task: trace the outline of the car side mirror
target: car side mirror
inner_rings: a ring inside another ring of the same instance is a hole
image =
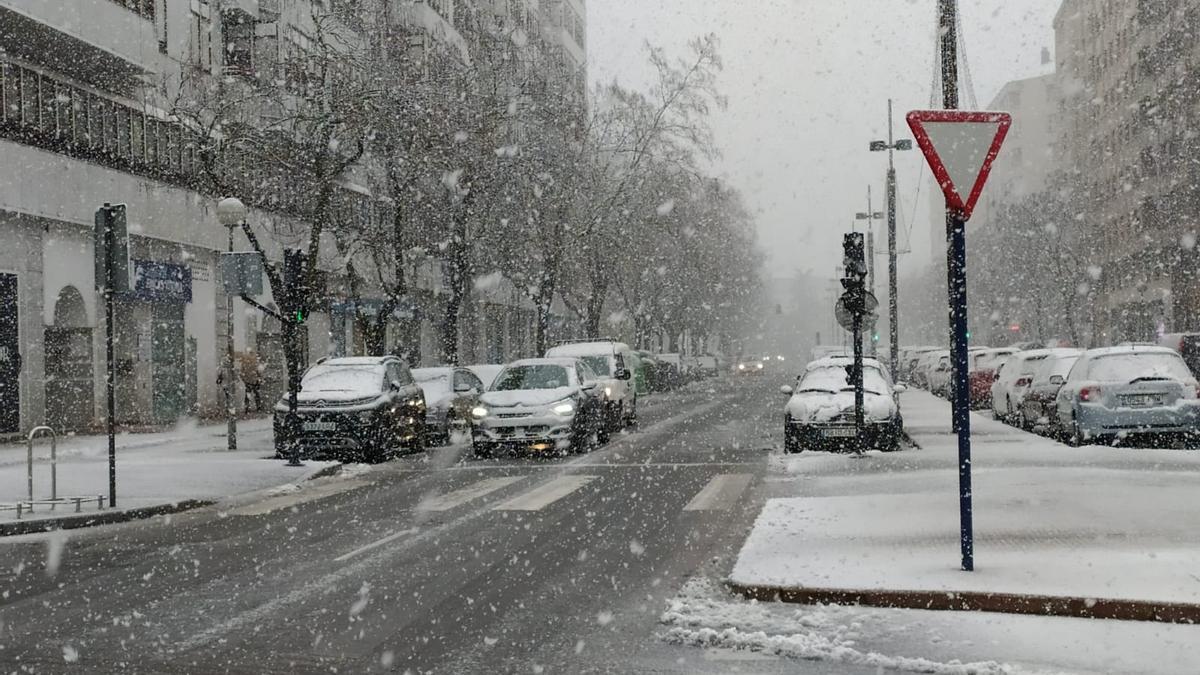
[[[782,394],[790,396],[794,393],[793,387],[786,385],[780,387],[780,391]]]
[[[630,380],[633,374],[627,369],[621,369],[616,372],[616,379],[626,381]]]
[[[466,384],[459,384],[454,387],[454,392],[461,394],[471,393],[474,389],[472,387]]]
[[[398,391],[402,388],[402,384],[399,381],[393,380],[390,383],[390,389],[393,391]]]
[[[1065,381],[1064,377],[1060,375],[1054,375],[1049,379],[1049,383],[1053,385],[1064,385]]]
[[[893,388],[894,393],[902,393],[908,390],[908,386],[904,383],[896,383]]]
[[[585,391],[592,391],[597,388],[599,383],[594,381],[585,382],[581,385],[581,389]]]

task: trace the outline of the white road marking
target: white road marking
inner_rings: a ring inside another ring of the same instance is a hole
[[[417,528],[412,528],[396,532],[345,554],[334,559],[335,562],[343,562],[355,556],[391,542],[401,537],[416,533],[420,530]]]
[[[251,516],[264,515],[281,509],[288,508],[349,491],[367,485],[368,481],[360,479],[335,479],[322,483],[319,479],[312,484],[304,485],[296,492],[273,496],[263,500],[234,508],[229,511],[227,515],[236,516]]]
[[[753,474],[721,474],[712,478],[700,492],[684,507],[684,511],[715,510],[725,510],[731,507],[753,479]]]
[[[572,475],[563,475],[528,492],[497,506],[492,510],[511,511],[537,511],[581,488],[597,478],[596,476]]]
[[[430,511],[435,512],[446,511],[506,487],[523,479],[523,476],[508,476],[484,479],[455,491],[425,499],[417,507],[417,511]]]

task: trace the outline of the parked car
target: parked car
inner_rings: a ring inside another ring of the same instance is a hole
[[[682,358],[680,354],[676,353],[664,353],[655,355],[655,359],[661,364],[661,377],[658,378],[662,387],[662,391],[667,391],[675,389],[682,385],[684,381]]]
[[[943,397],[949,397],[951,389],[951,369],[949,352],[934,352],[930,360],[925,363],[925,377],[928,389],[931,393]]]
[[[1091,442],[1109,442],[1133,436],[1148,435],[1176,435],[1194,439],[1200,431],[1200,402],[1197,398],[1197,382],[1180,355],[1172,349],[1155,346],[1132,345],[1088,350],[1076,362],[1056,398],[1058,424],[1073,445]]]
[[[495,380],[498,375],[504,368],[504,364],[477,364],[475,365],[465,366],[484,384],[484,392],[488,389]]]
[[[986,348],[969,353],[968,386],[970,405],[971,409],[983,409],[991,406],[991,386],[995,381],[998,368],[1006,359],[1018,351],[1012,348]]]
[[[474,456],[483,458],[491,457],[501,450],[547,452],[585,452],[594,445],[608,442],[608,430],[605,421],[605,402],[602,389],[606,380],[599,378],[583,361],[573,358],[522,359],[506,366],[488,391],[483,394],[472,411]]]
[[[1035,349],[1019,352],[1009,357],[1002,365],[992,386],[992,409],[996,418],[1021,427],[1027,427],[1022,409],[1024,398],[1031,391],[1035,376],[1045,361],[1054,356],[1073,356],[1079,354],[1078,350],[1066,349]]]
[[[1047,358],[1042,361],[1033,376],[1031,386],[1020,403],[1021,424],[1024,428],[1031,429],[1041,428],[1053,435],[1058,435],[1056,407],[1057,395],[1071,369],[1082,353],[1076,349],[1055,349]]]
[[[914,367],[910,382],[914,382],[920,387],[932,392],[931,379],[931,375],[936,369],[938,363],[942,356],[946,357],[946,363],[948,364],[949,351],[945,349],[937,349],[924,352],[919,355],[917,364]]]
[[[443,444],[451,441],[455,435],[464,436],[469,434],[471,426],[471,411],[486,388],[479,378],[468,368],[435,367],[411,370],[412,375],[424,392],[426,402],[425,427],[427,438],[435,443]]]
[[[546,358],[579,358],[602,380],[600,390],[605,400],[605,417],[610,433],[616,433],[626,427],[637,426],[637,393],[630,368],[637,358],[629,346],[623,343],[606,340],[564,343],[546,351]]]
[[[345,460],[384,461],[403,451],[422,451],[425,446],[425,397],[405,363],[396,356],[325,359],[310,367],[302,377],[298,398],[299,434],[294,437],[287,424],[288,402],[285,396],[274,407],[274,440],[277,457],[286,457],[294,438],[302,457],[327,456]]]
[[[857,447],[860,441],[866,446],[891,451],[899,449],[903,431],[903,420],[894,394],[904,391],[905,385],[893,385],[881,364],[875,359],[863,359],[864,406],[864,438],[858,439],[855,423],[855,388],[849,384],[847,366],[854,362],[850,357],[827,357],[808,364],[794,387],[785,385],[780,390],[789,397],[784,416],[784,448],[787,453],[799,452],[806,448],[830,448],[841,449]]]

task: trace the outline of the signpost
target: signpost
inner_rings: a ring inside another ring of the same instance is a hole
[[[973,530],[968,370],[968,325],[967,316],[965,223],[969,219],[986,183],[992,165],[1011,126],[1011,115],[1001,112],[971,112],[955,110],[910,111],[907,121],[945,196],[947,216],[948,268],[952,346],[953,421],[958,437],[959,462],[960,539],[963,571],[973,571]]]
[[[131,291],[128,235],[126,206],[122,204],[114,205],[106,203],[95,212],[93,235],[95,264],[94,269],[94,285],[103,295],[105,303],[106,387],[107,413],[106,417],[109,469],[109,506],[114,509],[116,502],[115,404],[114,303],[116,293],[127,293]]]

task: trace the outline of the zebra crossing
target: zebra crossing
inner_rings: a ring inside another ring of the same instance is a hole
[[[490,510],[504,512],[538,512],[569,497],[600,478],[596,475],[564,474],[538,484],[517,495],[490,506]],[[686,504],[682,510],[686,512],[705,511],[725,511],[733,507],[753,482],[754,474],[742,473],[723,473],[712,477]],[[514,476],[484,478],[443,494],[426,496],[416,507],[416,511],[431,512],[442,512],[466,505],[521,481],[524,477]]]

